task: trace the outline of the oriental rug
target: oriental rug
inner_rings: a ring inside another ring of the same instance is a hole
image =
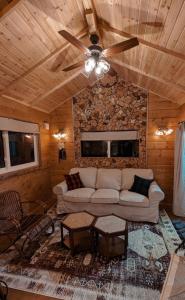
[[[14,251],[10,251],[0,258],[0,278],[6,281],[10,287],[59,299],[72,300],[135,300],[139,299],[146,300],[153,299],[158,300],[167,273],[170,260],[170,256],[181,242],[180,238],[176,232],[170,219],[165,211],[161,211],[159,224],[153,224],[132,222],[128,222],[129,237],[128,244],[127,261],[120,258],[114,258],[108,263],[101,257],[94,256],[92,253],[81,253],[72,257],[69,250],[61,248],[60,239],[60,227],[56,224],[56,232],[45,240],[35,252],[29,261],[25,261],[16,256]]]

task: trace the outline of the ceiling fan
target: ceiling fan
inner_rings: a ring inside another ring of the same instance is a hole
[[[111,57],[116,54],[130,49],[138,45],[139,43],[138,39],[135,37],[119,43],[109,47],[110,48],[103,49],[99,44],[98,46],[99,40],[99,36],[96,34],[91,34],[90,36],[91,46],[87,47],[79,40],[68,32],[64,30],[62,30],[58,33],[69,42],[80,50],[85,56],[85,60],[80,61],[63,69],[62,71],[67,72],[79,67],[84,67],[84,73],[87,77],[94,72],[97,78],[101,78],[105,74],[109,72],[110,75],[115,75],[115,72],[108,61],[107,58]]]

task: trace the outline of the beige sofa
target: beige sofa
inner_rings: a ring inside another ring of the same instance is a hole
[[[61,182],[53,188],[53,192],[57,195],[57,214],[75,212],[86,210],[96,215],[105,215],[113,213],[128,220],[141,221],[146,221],[156,223],[158,222],[159,214],[159,202],[164,199],[164,194],[157,183],[155,181],[150,185],[148,197],[146,197],[140,194],[128,191],[132,186],[134,179],[134,175],[137,175],[146,179],[153,179],[153,171],[150,169],[142,169],[126,168],[121,170],[119,169],[106,169],[89,167],[91,168],[75,168],[71,169],[70,174],[73,174],[79,172],[84,187],[74,190],[68,191],[67,185],[65,181]]]

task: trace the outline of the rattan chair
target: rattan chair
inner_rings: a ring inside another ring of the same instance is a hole
[[[7,286],[6,282],[0,280],[0,300],[6,300],[8,295],[8,284]]]
[[[32,243],[39,240],[40,236],[44,233],[51,227],[52,229],[51,234],[54,230],[54,225],[53,221],[50,216],[46,214],[47,210],[47,206],[41,201],[23,202],[21,201],[19,193],[15,191],[8,191],[0,193],[0,239],[2,238],[4,241],[4,249],[0,249],[0,254],[6,250],[11,246],[14,245],[21,255],[26,256],[26,252],[29,247],[28,246]],[[21,246],[16,244],[19,239],[22,238]],[[32,206],[32,208],[29,207]]]

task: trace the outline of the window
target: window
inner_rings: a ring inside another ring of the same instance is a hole
[[[30,167],[36,166],[39,164],[38,159],[38,130],[39,129],[35,130],[35,124],[14,120],[8,119],[10,120],[7,124],[7,118],[0,118],[0,128],[5,129],[0,131],[0,174],[8,173],[14,171],[24,169]],[[26,132],[16,131],[21,129],[27,131]],[[10,128],[12,130],[4,130]],[[28,129],[31,133],[27,132]]]
[[[107,142],[105,141],[81,141],[81,156],[84,157],[106,157],[108,156],[107,151]]]
[[[11,166],[14,166],[22,164],[30,163],[35,161],[34,146],[34,138],[33,134],[28,134],[16,132],[8,132],[9,143],[10,157]]]
[[[137,140],[128,140],[124,141],[112,141],[111,144],[111,157],[138,157],[139,155],[139,141]]]
[[[81,156],[84,157],[139,157],[139,143],[138,132],[133,130],[127,130],[129,131],[95,132],[81,132]]]

